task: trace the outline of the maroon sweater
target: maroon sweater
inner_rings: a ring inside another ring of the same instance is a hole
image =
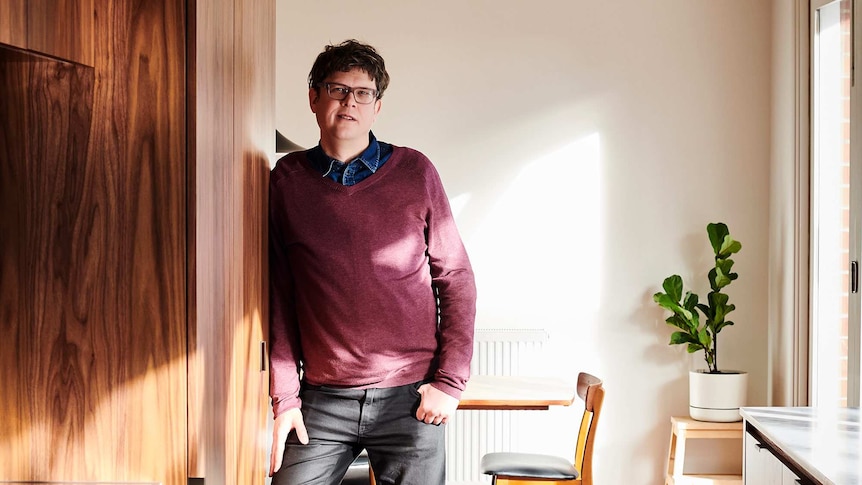
[[[341,185],[313,170],[303,151],[281,158],[271,175],[270,194],[271,369],[271,395],[275,417],[290,408],[299,407],[299,370],[301,361],[304,379],[311,384],[344,387],[393,387],[429,378],[433,386],[459,399],[468,378],[473,346],[476,290],[471,265],[456,227],[439,175],[426,156],[410,148],[394,147],[391,157],[374,175],[352,186]]]

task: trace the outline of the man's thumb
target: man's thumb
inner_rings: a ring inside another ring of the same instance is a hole
[[[295,431],[298,439],[302,444],[308,444],[309,440],[308,434],[304,424],[301,424],[296,427]]]

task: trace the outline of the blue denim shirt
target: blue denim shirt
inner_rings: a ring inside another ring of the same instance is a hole
[[[348,164],[332,158],[324,152],[320,144],[309,150],[308,157],[313,167],[325,177],[329,177],[336,182],[348,186],[354,185],[376,172],[388,159],[392,152],[392,146],[387,143],[378,141],[373,133],[369,133],[369,145],[358,157]]]

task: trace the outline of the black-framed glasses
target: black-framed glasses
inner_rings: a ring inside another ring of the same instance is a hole
[[[343,100],[352,92],[357,103],[362,104],[369,104],[373,102],[377,99],[377,90],[366,88],[355,88],[339,83],[321,83],[321,85],[326,91],[330,98],[340,101]]]

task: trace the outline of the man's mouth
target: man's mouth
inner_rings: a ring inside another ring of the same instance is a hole
[[[353,116],[345,115],[338,115],[339,118],[342,119],[350,121],[355,121],[355,118],[351,117]]]

